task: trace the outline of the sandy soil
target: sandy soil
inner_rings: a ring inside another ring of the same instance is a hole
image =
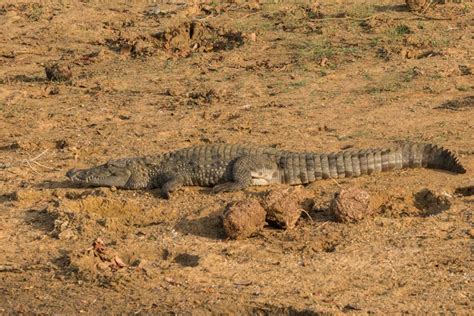
[[[446,313],[467,314],[473,310],[473,193],[455,189],[473,185],[474,155],[473,56],[473,3],[434,5],[423,18],[407,11],[400,1],[321,1],[321,6],[292,4],[152,5],[142,2],[114,5],[106,1],[35,1],[7,2],[0,6],[0,313],[105,313],[207,312],[309,315],[320,313]],[[242,192],[212,195],[207,188],[186,188],[164,201],[158,191],[133,191],[77,188],[64,181],[68,168],[94,165],[112,158],[150,154],[210,142],[252,143],[302,151],[328,152],[351,147],[383,146],[397,140],[432,142],[454,150],[468,171],[463,176],[431,170],[410,170],[345,180],[316,182],[303,188],[315,205],[290,231],[267,227],[250,239],[234,241],[226,239],[220,218],[226,203],[262,193],[266,188],[251,188]],[[329,201],[339,188],[360,187],[370,193],[377,215],[356,224],[336,223],[328,211]],[[58,82],[46,80],[45,67],[56,62],[73,73],[71,79]],[[424,189],[434,192],[444,203],[429,204]]]

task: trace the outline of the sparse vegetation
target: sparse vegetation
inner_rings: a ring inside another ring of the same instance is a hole
[[[391,34],[397,37],[400,37],[409,34],[413,33],[412,32],[410,28],[410,27],[405,24],[399,24],[395,26],[395,27],[391,32]]]

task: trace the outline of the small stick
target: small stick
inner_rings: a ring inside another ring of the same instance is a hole
[[[54,170],[55,171],[59,169],[56,168],[47,166],[40,163],[36,161],[32,161],[33,163],[37,165],[50,170]]]
[[[313,219],[312,218],[308,212],[304,209],[301,209],[301,212],[307,215],[311,222],[314,223]]]
[[[33,168],[32,163],[33,163],[41,167],[51,170],[58,170],[58,169],[47,166],[36,161],[37,160],[49,151],[49,149],[46,149],[38,155],[33,158],[23,160],[23,162],[27,162],[26,163],[35,173],[40,174],[40,172],[39,172]]]
[[[384,15],[384,13],[379,13],[381,14],[376,14],[363,18],[356,18],[348,16],[342,17],[333,17],[321,18],[312,20],[312,22],[328,21],[337,20],[343,20],[362,21],[360,22],[369,20],[374,17]]]
[[[324,222],[320,225],[315,228],[318,229],[323,226],[327,224],[329,221],[326,221]]]
[[[45,150],[41,153],[35,157],[29,160],[31,161],[32,161],[32,162],[36,160],[42,156],[47,152],[50,150],[48,149]]]
[[[38,171],[33,168],[29,160],[25,160],[23,161],[27,163],[27,164],[31,169],[31,170],[37,174],[40,174]]]

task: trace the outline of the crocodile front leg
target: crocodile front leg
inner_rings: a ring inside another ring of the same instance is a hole
[[[175,179],[170,180],[163,185],[162,188],[162,193],[165,199],[169,199],[170,197],[170,193],[175,191],[181,187],[183,186],[183,182],[178,178],[173,178]]]

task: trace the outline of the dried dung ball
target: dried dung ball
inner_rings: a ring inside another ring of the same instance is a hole
[[[428,0],[405,0],[406,5],[410,11],[416,12],[420,12],[424,10],[429,4],[431,2]]]
[[[350,188],[346,189],[343,189],[335,195],[331,202],[330,208],[331,212],[335,215],[337,221],[347,223],[353,222],[351,223],[357,222],[361,220],[372,213],[369,207],[370,196],[367,192],[361,189],[357,188]]]
[[[233,239],[243,239],[249,237],[265,225],[266,212],[265,211],[258,201],[251,199],[247,200],[243,200],[229,203],[224,211],[223,224],[225,230],[228,236]]]
[[[272,189],[268,191],[263,201],[264,207],[267,213],[266,219],[269,223],[285,229],[290,229],[294,228],[296,223],[300,217],[303,209],[300,204],[301,196],[301,191],[293,188],[288,188],[284,189]]]
[[[54,63],[45,67],[45,72],[48,80],[53,81],[66,81],[71,79],[72,77],[72,71],[70,66],[65,64]]]

